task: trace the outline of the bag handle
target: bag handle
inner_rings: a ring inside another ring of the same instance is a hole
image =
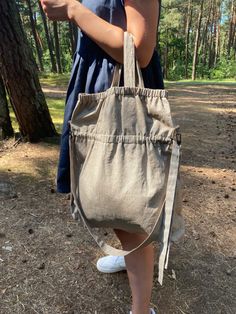
[[[133,35],[127,32],[124,32],[124,52],[123,56],[124,60],[124,86],[127,87],[135,87],[135,48],[133,40]]]
[[[162,233],[161,249],[159,259],[159,272],[158,281],[162,286],[164,272],[164,268],[167,268],[168,264],[168,259],[170,247],[170,240],[171,224],[172,220],[175,196],[176,192],[177,180],[179,167],[180,151],[180,145],[174,140],[172,144],[172,149],[169,172],[168,177],[166,191],[166,196],[163,201],[159,215],[156,220],[156,221],[152,230],[145,240],[139,245],[133,249],[129,251],[121,250],[111,246],[106,243],[97,235],[95,235],[86,218],[76,198],[76,192],[75,185],[76,187],[75,176],[74,171],[71,171],[71,189],[72,201],[76,207],[85,226],[98,245],[102,250],[105,254],[117,256],[125,256],[138,250],[148,245],[153,241],[158,239],[160,227],[160,220],[162,216],[162,212],[164,214],[162,222],[163,235]],[[70,161],[73,165],[73,158],[75,158],[74,144],[70,142]]]
[[[135,48],[133,39],[133,35],[127,32],[124,32],[124,47],[123,51],[124,61],[124,86],[127,87],[137,87],[144,88],[144,84],[141,70],[135,56]],[[122,66],[121,64],[116,64],[114,69],[112,82],[111,87],[118,87],[120,82]]]

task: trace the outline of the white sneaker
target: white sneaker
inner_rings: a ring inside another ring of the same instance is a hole
[[[123,256],[106,256],[99,259],[98,258],[97,264],[97,268],[100,272],[107,273],[113,273],[122,271],[127,269],[126,268],[125,261]]]
[[[154,310],[151,308],[150,309],[150,314],[156,314]],[[130,314],[132,314],[132,311],[130,311]]]

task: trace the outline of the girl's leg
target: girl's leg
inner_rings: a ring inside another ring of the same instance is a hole
[[[150,302],[153,283],[154,256],[154,250],[152,245],[150,245],[137,251],[125,257],[127,272],[130,286],[132,294],[132,314],[150,314]],[[133,248],[142,242],[147,235],[141,234],[133,234],[120,230],[114,230],[119,239],[121,243],[124,250],[129,250]]]

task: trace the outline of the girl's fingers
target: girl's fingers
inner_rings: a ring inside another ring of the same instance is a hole
[[[43,0],[40,0],[43,11],[46,13],[47,8]]]
[[[56,21],[54,20],[62,21],[69,20],[68,14],[68,10],[69,2],[62,0],[50,0],[52,1],[44,0],[40,0],[41,2],[42,8],[46,15],[48,19],[52,20]]]

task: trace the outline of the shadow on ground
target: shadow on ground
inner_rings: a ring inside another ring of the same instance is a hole
[[[0,155],[0,182],[10,184],[13,192],[9,195],[0,192],[0,291],[0,313],[9,314],[19,313],[66,314],[127,314],[130,308],[131,299],[125,272],[111,275],[98,273],[95,266],[97,258],[102,255],[82,225],[76,223],[70,216],[68,196],[55,193],[55,180],[59,146],[48,143],[30,144],[25,143],[14,148],[10,145]],[[235,120],[228,125],[230,116],[235,117],[231,104],[231,94],[220,101],[216,88],[214,94],[208,87],[200,86],[199,93],[189,92],[193,88],[185,86],[189,91],[179,90],[179,86],[171,86],[170,97],[177,122],[181,123],[183,132],[183,165],[181,170],[183,183],[184,207],[186,222],[186,234],[181,244],[172,247],[169,268],[166,272],[163,288],[157,282],[157,266],[155,273],[152,306],[163,314],[234,314],[236,310],[236,270],[235,266],[236,256],[236,235],[235,228],[236,198],[235,193],[236,183],[234,163],[229,152],[233,151],[234,138],[227,140],[229,134],[234,134],[231,125]],[[201,103],[194,101],[200,94],[205,96]]]

